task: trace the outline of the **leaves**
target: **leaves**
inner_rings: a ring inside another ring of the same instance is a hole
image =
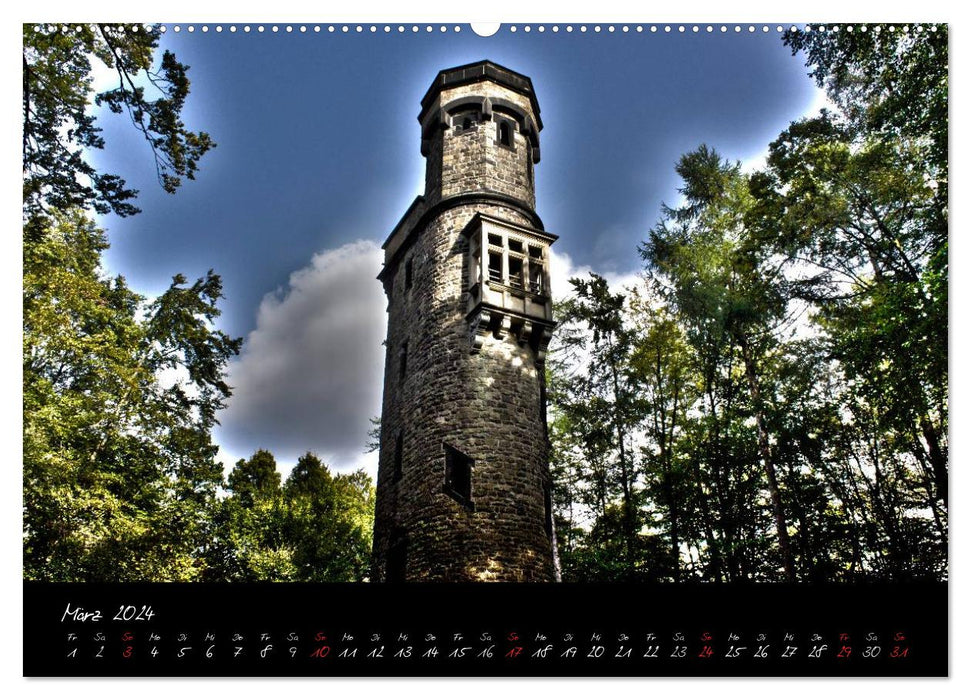
[[[212,270],[195,282],[175,274],[168,289],[150,302],[128,288],[124,278],[104,279],[99,265],[108,245],[104,232],[94,226],[88,212],[133,215],[135,194],[119,176],[96,171],[90,153],[105,146],[91,105],[126,115],[148,144],[162,188],[171,193],[196,173],[198,160],[214,145],[207,134],[188,131],[181,117],[189,91],[188,68],[167,51],[155,65],[160,29],[88,24],[59,28],[24,26],[23,70],[24,272],[24,578],[59,581],[305,580],[362,580],[369,564],[373,490],[369,479],[361,473],[333,477],[312,454],[302,459],[284,490],[272,454],[264,450],[238,463],[228,479],[231,496],[220,498],[223,476],[211,432],[231,392],[224,370],[243,342],[216,328],[223,283]],[[117,72],[117,88],[91,95],[93,62],[100,62]]]
[[[92,24],[49,27],[25,24],[23,38],[23,204],[25,221],[58,210],[93,208],[97,212],[129,216],[139,212],[132,202],[137,194],[117,175],[99,172],[91,162],[91,151],[104,148],[105,143],[90,106],[105,106],[112,112],[127,115],[133,127],[144,136],[154,160],[159,184],[168,192],[175,193],[184,178],[194,179],[200,158],[215,145],[207,133],[189,131],[181,117],[189,90],[188,67],[178,62],[172,53],[164,51],[158,69],[152,64],[161,33],[158,26],[120,29],[114,25]],[[118,87],[92,96],[92,71],[95,60],[116,71]]]
[[[210,434],[215,412],[230,394],[222,376],[228,359],[237,353],[241,343],[207,327],[206,320],[215,317],[220,283],[211,275],[188,288],[180,278],[152,305],[128,289],[123,279],[105,280],[100,274],[100,255],[107,247],[104,235],[84,214],[74,211],[53,217],[49,230],[24,249],[24,415],[25,577],[58,580],[182,580],[195,576],[197,556],[207,537],[204,521],[222,478]],[[187,381],[162,382],[163,369],[185,374]]]
[[[212,546],[208,549],[206,579],[217,581],[295,581],[334,582],[366,580],[369,572],[373,521],[374,491],[370,478],[362,472],[333,475],[315,454],[308,453],[301,457],[282,488],[274,457],[267,450],[259,450],[248,460],[240,460],[229,477],[230,496],[218,505],[215,516],[216,526]]]
[[[576,298],[566,302],[567,320],[583,319],[587,335],[568,324],[558,327],[549,383],[557,410],[551,427],[557,515],[566,580],[618,580],[630,576],[630,553],[636,550],[636,572],[655,579],[842,581],[947,578],[948,406],[947,375],[947,33],[944,25],[787,33],[785,43],[805,55],[812,74],[837,108],[791,124],[770,146],[766,169],[749,175],[704,144],[678,161],[675,169],[684,181],[680,206],[665,207],[641,249],[650,284],[614,298],[603,280],[575,281]],[[618,414],[638,460],[625,493],[616,486]],[[625,530],[625,502],[636,507],[637,545]],[[622,368],[620,389],[611,381],[610,364]]]

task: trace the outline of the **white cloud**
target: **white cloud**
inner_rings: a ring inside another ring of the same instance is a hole
[[[360,241],[316,254],[309,265],[291,274],[287,290],[265,295],[258,312],[256,328],[248,335],[241,355],[229,367],[229,384],[235,388],[227,409],[219,415],[222,425],[216,434],[226,453],[247,456],[261,447],[271,451],[285,471],[303,452],[314,451],[333,468],[375,467],[376,457],[363,454],[371,417],[380,413],[386,322],[384,293],[376,277],[382,265],[382,250],[372,241]]]
[[[291,274],[287,289],[266,295],[260,305],[255,329],[248,335],[241,355],[229,367],[229,384],[235,388],[227,409],[220,413],[216,438],[221,447],[218,457],[229,471],[237,460],[263,448],[273,452],[284,478],[300,455],[312,450],[334,469],[364,468],[374,477],[377,469],[377,453],[364,454],[370,417],[380,414],[384,361],[383,341],[387,324],[385,296],[376,276],[382,265],[382,252],[375,242],[360,241],[316,254],[309,265]],[[574,264],[569,255],[551,253],[551,281],[556,298],[571,294],[570,277],[586,277],[592,268]],[[637,274],[601,271],[615,292],[637,282]]]
[[[588,278],[591,271],[607,279],[609,289],[614,293],[623,292],[625,288],[640,284],[640,275],[636,272],[619,272],[613,269],[598,269],[594,266],[586,265],[575,265],[571,257],[565,253],[559,253],[551,247],[550,265],[551,287],[554,298],[559,299],[572,296],[573,288],[569,281],[573,277]]]
[[[764,147],[760,152],[741,161],[740,165],[742,173],[747,174],[751,174],[762,169],[766,166],[769,151],[768,147]],[[682,196],[682,202],[685,200]]]

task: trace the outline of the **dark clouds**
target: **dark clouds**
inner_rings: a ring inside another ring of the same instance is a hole
[[[291,274],[287,291],[265,296],[259,307],[256,328],[247,336],[242,355],[230,366],[229,381],[235,390],[227,409],[220,414],[221,427],[217,436],[227,454],[247,456],[260,447],[271,450],[281,463],[291,462],[310,449],[336,468],[353,468],[374,462],[373,456],[363,454],[370,418],[380,413],[386,321],[384,293],[376,277],[382,263],[382,250],[372,241],[360,241],[314,255],[310,265]]]

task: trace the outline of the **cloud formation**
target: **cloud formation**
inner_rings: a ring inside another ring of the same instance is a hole
[[[550,271],[551,283],[554,299],[561,299],[573,295],[573,288],[569,281],[572,277],[587,278],[591,272],[597,273],[606,279],[610,290],[614,293],[622,292],[626,288],[640,285],[640,272],[618,272],[613,269],[604,269],[594,265],[575,265],[571,257],[567,254],[557,252],[551,248]]]
[[[291,274],[287,290],[265,295],[259,307],[256,327],[247,337],[242,353],[229,367],[229,384],[235,388],[227,409],[219,415],[221,426],[217,435],[227,454],[248,456],[258,448],[269,449],[283,465],[312,450],[334,468],[357,468],[377,461],[363,453],[371,416],[379,415],[383,377],[386,321],[384,292],[376,278],[382,263],[381,247],[371,241],[360,241],[315,254],[310,265]]]
[[[382,265],[382,250],[373,241],[360,241],[316,254],[309,265],[291,274],[287,289],[266,295],[259,306],[256,328],[248,335],[241,355],[229,367],[229,384],[235,388],[227,409],[221,413],[217,435],[224,464],[229,469],[239,457],[247,457],[261,447],[273,452],[284,472],[306,451],[315,451],[332,469],[364,468],[376,475],[377,454],[364,454],[370,418],[380,414],[385,354],[382,343],[386,332],[386,300],[376,275]],[[586,276],[589,268],[575,266],[569,255],[551,254],[551,281],[557,298],[570,294],[569,277]],[[634,275],[606,275],[614,290],[635,281]]]

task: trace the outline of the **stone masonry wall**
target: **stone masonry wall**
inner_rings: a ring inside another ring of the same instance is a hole
[[[513,148],[503,146],[498,143],[498,123],[504,119],[514,124],[512,117],[496,112],[491,120],[481,121],[469,130],[452,127],[444,128],[432,142],[427,160],[425,196],[430,206],[444,198],[467,192],[490,191],[506,194],[525,202],[531,208],[535,207],[535,197],[532,179],[531,150],[527,138],[517,129],[512,130]],[[489,83],[479,83],[444,91],[441,98],[442,105],[456,98],[471,95],[501,97],[520,106],[524,114],[532,116],[532,111],[528,99],[511,91]]]
[[[478,210],[526,224],[525,218],[501,207],[465,207],[448,210],[422,233],[410,253],[414,257],[413,286],[406,293],[402,274],[396,276],[388,336],[375,552],[385,553],[395,530],[408,536],[408,577],[417,580],[498,580],[537,581],[552,580],[552,546],[546,530],[544,491],[549,479],[546,431],[541,403],[539,373],[530,347],[520,348],[514,340],[489,338],[479,354],[471,354],[465,303],[467,243],[457,234]],[[472,511],[443,492],[445,462],[443,441],[475,459],[472,477]],[[399,431],[403,433],[402,478],[394,482],[395,448]],[[399,352],[404,341],[409,344],[405,378],[399,377]]]

